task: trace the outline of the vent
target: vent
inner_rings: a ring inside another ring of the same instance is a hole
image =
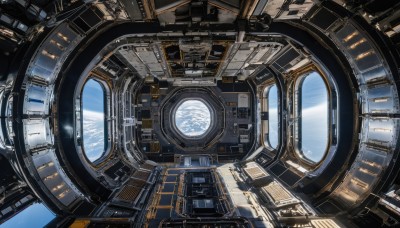
[[[117,197],[116,195],[116,199],[123,201],[129,202],[133,202],[137,197],[140,194],[141,190],[142,189],[132,186],[127,185],[129,186],[124,186],[120,193],[118,193]]]

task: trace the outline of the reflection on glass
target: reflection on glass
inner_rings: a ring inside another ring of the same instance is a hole
[[[49,222],[55,218],[55,215],[49,210],[41,203],[34,203],[16,215],[5,222],[5,223],[1,224],[1,227],[5,228],[24,227],[43,227],[49,223]]]
[[[321,76],[316,72],[311,72],[304,80],[301,86],[301,145],[301,150],[306,158],[316,163],[321,161],[325,153],[328,142],[328,92],[325,84]]]
[[[278,94],[276,85],[274,85],[269,89],[268,94],[268,107],[269,133],[268,137],[269,143],[272,148],[276,149],[278,145],[279,134],[278,133]]]
[[[82,96],[82,103],[83,123],[82,127],[83,135],[83,143],[84,151],[88,159],[92,162],[100,158],[105,150],[105,126],[104,105],[105,101],[104,96],[105,92],[101,84],[93,79],[89,79],[86,83],[83,89]]]
[[[185,136],[194,137],[203,135],[209,128],[211,124],[211,114],[209,109],[202,101],[198,100],[187,100],[180,104],[176,111],[175,116],[175,123],[178,130]]]

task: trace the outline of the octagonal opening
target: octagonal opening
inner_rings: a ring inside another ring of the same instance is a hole
[[[181,103],[178,107],[175,112],[175,123],[176,127],[181,134],[188,137],[200,137],[206,133],[207,133],[211,126],[211,113],[210,109],[203,101],[195,99],[190,99]]]

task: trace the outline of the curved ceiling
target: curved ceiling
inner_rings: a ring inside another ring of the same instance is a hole
[[[197,225],[253,227],[323,227],[397,226],[400,222],[399,169],[399,148],[400,114],[399,91],[400,4],[395,1],[283,1],[242,1],[238,0],[178,1],[10,1],[0,4],[0,81],[1,107],[0,162],[4,168],[1,180],[0,221],[11,226],[23,210],[37,203],[43,204],[56,215],[48,226],[145,226],[175,227],[185,224],[190,227]],[[191,109],[180,110],[191,101]]]

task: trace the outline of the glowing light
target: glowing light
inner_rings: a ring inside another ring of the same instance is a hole
[[[350,49],[354,49],[355,48],[366,41],[365,37],[364,39],[363,37],[362,39],[355,43],[349,46]]]
[[[52,179],[58,176],[58,173],[56,172],[53,174],[48,176],[43,179],[44,181]]]
[[[344,42],[347,42],[360,33],[357,32],[359,31],[356,31],[352,33],[343,39]]]

